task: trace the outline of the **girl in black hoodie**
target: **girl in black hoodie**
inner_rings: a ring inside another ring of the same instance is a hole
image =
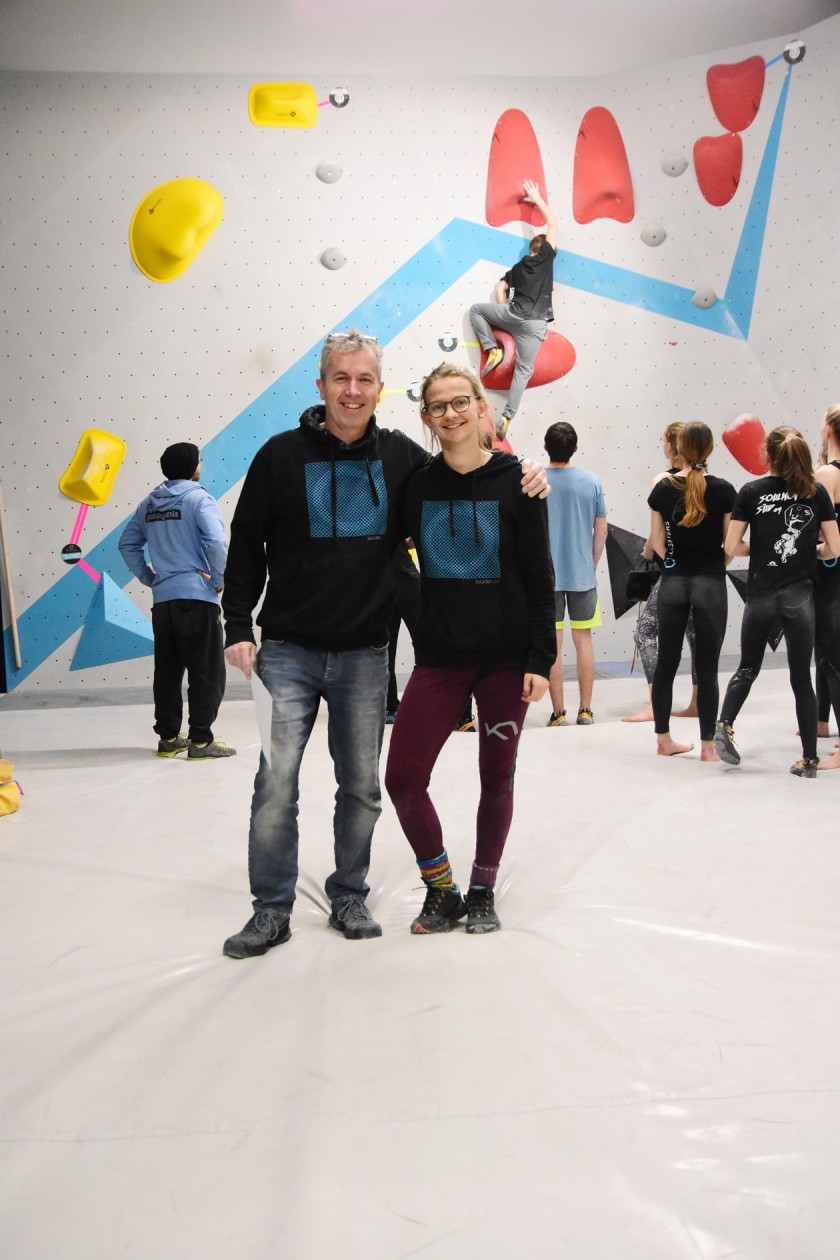
[[[521,467],[513,456],[489,450],[487,406],[480,383],[468,370],[444,363],[423,382],[421,418],[442,449],[433,461],[411,477],[404,495],[400,533],[415,540],[421,575],[421,609],[414,642],[416,665],[403,696],[392,735],[384,781],[428,888],[423,909],[410,928],[416,935],[448,931],[466,915],[468,933],[495,931],[501,926],[494,906],[494,884],[512,818],[514,762],[527,705],[543,697],[556,651],[553,580],[544,502],[520,494]],[[433,767],[469,695],[475,696],[478,716],[480,791],[475,858],[465,900],[455,884],[437,813],[427,791]]]

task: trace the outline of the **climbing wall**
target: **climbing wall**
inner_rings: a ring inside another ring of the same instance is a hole
[[[671,419],[704,418],[719,438],[711,469],[739,484],[753,474],[756,429],[792,421],[814,441],[825,406],[840,397],[836,368],[838,241],[835,221],[839,99],[835,83],[840,17],[788,41],[771,41],[618,77],[587,80],[421,79],[314,81],[300,68],[294,84],[241,78],[7,74],[0,77],[3,150],[0,352],[4,367],[4,493],[22,656],[18,670],[5,633],[7,687],[55,691],[144,684],[150,678],[149,592],[128,576],[115,544],[132,508],[160,478],[158,456],[171,441],[192,440],[203,448],[203,480],[229,521],[249,458],[270,434],[291,425],[316,396],[317,348],[327,331],[356,325],[384,341],[386,388],[379,419],[422,440],[415,383],[441,359],[480,365],[467,311],[525,251],[538,222],[518,198],[521,179],[537,179],[560,220],[552,341],[510,433],[514,450],[540,458],[544,431],[555,419],[570,419],[580,434],[578,461],[601,475],[611,522],[633,535],[646,533],[649,478],[661,467],[659,434]],[[105,502],[90,506],[80,528],[78,502],[57,488],[83,435],[94,428],[123,440],[126,452]],[[616,616],[606,562],[599,572],[604,625],[597,633],[597,659],[627,664],[632,654],[633,609]],[[733,591],[726,651],[735,651],[741,604]],[[497,413],[505,399],[503,374],[487,383]]]

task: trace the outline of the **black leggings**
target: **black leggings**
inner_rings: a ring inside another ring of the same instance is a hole
[[[721,711],[721,720],[728,725],[733,725],[760,671],[769,638],[774,626],[781,622],[787,651],[790,681],[793,692],[804,757],[810,759],[817,757],[817,704],[811,676],[811,661],[814,644],[814,588],[811,580],[802,580],[773,591],[748,595],[742,622],[740,665],[728,685]]]
[[[652,686],[658,655],[658,598],[661,581],[661,576],[654,584],[647,600],[641,603],[634,632],[634,638],[648,684]],[[695,660],[694,627],[693,618],[689,615],[686,634],[691,658],[692,685],[697,683]]]
[[[701,740],[713,739],[719,694],[718,685],[719,659],[725,633],[727,613],[726,575],[672,575],[666,571],[659,583],[658,610],[658,658],[652,686],[652,701],[656,734],[665,734],[669,732],[674,680],[680,661],[689,614],[693,613],[695,636],[695,662],[697,681],[697,704]]]
[[[815,623],[816,659],[828,688],[836,720],[840,726],[840,565],[828,568],[821,563],[818,567],[815,594]]]

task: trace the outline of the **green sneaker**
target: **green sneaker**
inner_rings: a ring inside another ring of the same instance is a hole
[[[167,758],[171,758],[188,749],[189,745],[188,741],[183,733],[181,733],[170,739],[160,739],[158,745],[157,756]]]
[[[213,740],[212,742],[201,744],[190,742],[188,756],[188,760],[202,760],[232,757],[236,755],[236,749],[218,740]]]

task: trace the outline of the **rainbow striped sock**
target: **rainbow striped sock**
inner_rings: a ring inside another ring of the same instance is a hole
[[[418,859],[418,865],[423,881],[429,886],[445,888],[455,888],[453,875],[447,852],[445,850],[435,858],[423,861]]]

